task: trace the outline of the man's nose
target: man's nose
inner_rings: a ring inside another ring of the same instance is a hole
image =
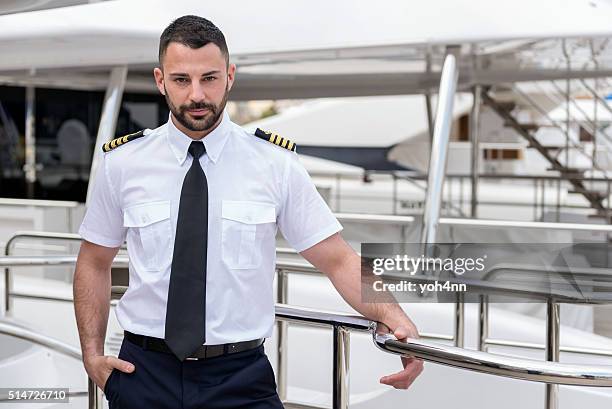
[[[194,102],[202,102],[205,100],[206,96],[204,88],[199,82],[199,81],[192,82],[192,83],[190,95],[190,99]]]

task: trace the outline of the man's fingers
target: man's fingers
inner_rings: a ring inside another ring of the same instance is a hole
[[[380,334],[386,334],[391,332],[390,328],[388,326],[381,322],[379,322],[377,327],[377,331],[376,332]]]
[[[418,376],[422,370],[395,377],[400,374],[395,374],[390,376],[380,383],[389,385],[397,389],[406,389],[411,386]]]
[[[393,334],[397,339],[401,341],[405,341],[407,337],[408,338],[419,338],[418,332],[416,328],[417,327],[399,326],[394,330]]]
[[[129,373],[134,371],[135,369],[134,365],[131,363],[112,356],[108,356],[107,359],[107,363],[109,367],[118,369],[119,370],[123,372]]]
[[[380,379],[380,383],[386,384],[398,389],[407,389],[421,373],[423,370],[423,361],[418,359],[412,359],[406,366],[404,370],[391,375],[385,376]]]
[[[399,328],[398,326],[394,332],[394,335],[397,339],[402,341],[406,339],[408,336],[408,331],[405,327],[401,327],[401,325]]]

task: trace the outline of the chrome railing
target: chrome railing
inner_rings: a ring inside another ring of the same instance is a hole
[[[0,319],[0,333],[11,337],[21,339],[44,347],[71,358],[82,360],[81,351],[77,348],[60,340],[48,336],[31,330],[17,323],[10,322],[4,319]],[[72,397],[89,396],[92,390],[90,385],[87,391],[68,391],[66,394],[67,397]],[[10,400],[8,396],[0,395],[0,403],[7,402]]]
[[[386,351],[406,356],[413,356],[427,361],[488,374],[530,381],[559,385],[570,385],[612,387],[612,370],[610,366],[579,365],[510,357],[502,355],[464,349],[426,341],[410,339],[406,342],[398,341],[393,336],[375,334],[374,339],[377,345]]]
[[[567,352],[577,352],[612,357],[612,349],[605,350],[593,349],[589,351],[584,349],[567,347],[561,347],[558,336],[559,328],[558,322],[559,310],[558,296],[542,294],[541,297],[547,299],[547,310],[546,316],[547,328],[546,343],[544,346],[532,344],[514,345],[519,347],[531,349],[544,349],[547,351],[554,351],[557,357],[560,351]],[[487,351],[487,345],[506,345],[509,341],[489,339],[489,302],[488,295],[481,295],[479,300],[478,347],[479,351]],[[599,281],[612,278],[612,274],[604,269],[582,268],[565,268],[557,267],[556,270],[560,273],[570,273],[576,276],[586,276],[597,279]],[[544,273],[549,273],[550,271],[539,266],[528,266],[510,263],[501,264],[494,269],[488,271],[482,280],[486,282],[497,275],[504,271],[532,271],[539,269]],[[571,296],[566,294],[563,298],[563,302],[583,302],[582,297],[572,300]],[[611,301],[606,297],[598,301],[602,303]],[[591,303],[595,303],[595,300],[590,300]]]
[[[51,240],[81,242],[82,240],[81,236],[76,233],[53,232],[33,231],[16,231],[5,244],[4,251],[4,256],[10,256],[18,240],[26,239]],[[10,268],[5,266],[5,286],[4,284],[5,292],[5,312],[10,311],[10,299],[9,295],[11,287],[11,281]],[[126,249],[125,244],[120,248]],[[20,296],[27,297],[27,295],[18,295]]]
[[[561,364],[556,362],[540,361],[503,356],[480,351],[474,351],[421,340],[409,340],[401,343],[388,334],[381,333],[381,329],[377,324],[362,317],[349,314],[327,312],[310,309],[292,307],[280,303],[275,306],[278,321],[285,323],[291,322],[309,325],[332,326],[334,333],[334,365],[333,408],[348,408],[349,384],[349,343],[351,331],[371,331],[375,344],[384,351],[400,355],[417,357],[427,361],[499,376],[546,383],[550,385],[571,385],[612,387],[612,367]],[[57,256],[55,257],[20,257],[0,258],[0,266],[74,264],[76,256]],[[101,401],[99,390],[90,379],[89,384],[89,408],[99,408]],[[277,268],[291,272],[297,269],[302,269],[308,273],[313,273],[313,268],[307,265],[291,262],[284,265],[280,262]],[[128,287],[115,286],[111,287],[111,301],[120,298]],[[286,375],[282,372],[276,372],[279,378]],[[115,261],[121,264],[128,262],[124,259]],[[279,283],[279,287],[286,287],[286,280],[284,284]],[[552,393],[547,395],[555,398],[556,403],[556,395]],[[81,353],[74,349],[75,357]],[[285,337],[284,353],[287,352]],[[553,324],[559,326],[558,319]],[[309,405],[299,405],[305,408]]]
[[[426,182],[428,174],[412,171],[396,170],[392,171],[364,171],[358,174],[346,172],[330,171],[317,171],[309,172],[312,178],[331,178],[335,179],[334,190],[334,197],[341,197],[345,200],[349,199],[382,202],[390,202],[392,209],[391,214],[398,214],[398,210],[403,203],[409,202],[406,198],[400,197],[400,183],[404,182],[410,185],[417,185],[421,190],[425,190],[425,183],[421,186],[417,182]],[[558,215],[563,209],[580,210],[588,210],[592,208],[585,204],[562,202],[561,190],[572,191],[571,184],[558,176],[548,175],[523,175],[500,173],[481,173],[476,175],[479,183],[486,181],[498,181],[503,180],[531,182],[534,197],[532,201],[520,202],[502,202],[494,200],[477,200],[477,206],[493,205],[500,205],[519,208],[533,208],[535,221],[544,209],[554,209]],[[473,176],[469,174],[446,174],[445,193],[442,207],[446,210],[445,215],[449,215],[450,211],[469,214],[463,211],[468,205],[471,209],[472,194],[469,190],[473,182]],[[368,179],[373,183],[377,182],[386,177],[392,183],[390,196],[372,198],[358,193],[348,194],[342,182]],[[608,192],[607,197],[612,194],[612,180],[598,177],[572,175],[572,179],[602,185],[603,193]],[[426,203],[423,199],[415,204],[419,210]],[[340,207],[331,202],[332,207],[336,212],[340,212]],[[607,210],[611,211],[609,203],[606,203]]]

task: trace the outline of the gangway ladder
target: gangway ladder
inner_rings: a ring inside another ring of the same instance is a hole
[[[561,179],[568,181],[572,186],[572,193],[581,194],[589,203],[592,208],[596,211],[598,216],[606,217],[608,222],[612,221],[609,209],[609,204],[604,204],[609,197],[610,192],[602,192],[589,189],[584,183],[584,171],[581,169],[573,168],[561,162],[556,155],[551,154],[551,150],[559,148],[546,146],[537,139],[534,134],[538,128],[530,124],[522,124],[515,118],[511,112],[514,105],[496,101],[487,91],[483,91],[482,96],[483,103],[491,108],[498,115],[504,120],[507,125],[513,129],[529,143],[529,147],[535,149],[551,164],[552,170],[558,171]],[[565,138],[570,138],[567,134]]]

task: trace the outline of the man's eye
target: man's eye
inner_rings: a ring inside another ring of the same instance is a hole
[[[204,81],[212,81],[216,79],[216,77],[212,76],[206,76],[205,78],[204,76]]]
[[[189,81],[185,78],[176,78],[175,81],[176,82],[180,84],[183,84],[188,82]]]

